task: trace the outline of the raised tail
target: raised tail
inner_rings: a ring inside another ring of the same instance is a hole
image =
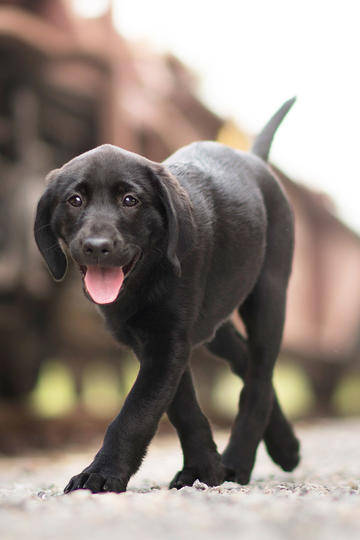
[[[250,151],[265,161],[267,161],[270,149],[275,132],[286,115],[296,100],[295,96],[284,103],[280,108],[271,118],[262,130],[256,137],[252,147]]]

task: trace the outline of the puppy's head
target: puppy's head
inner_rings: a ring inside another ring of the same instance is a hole
[[[77,157],[49,174],[47,187],[38,204],[34,230],[36,242],[54,278],[60,281],[66,273],[67,261],[63,248],[65,243],[71,256],[81,269],[87,294],[95,303],[104,304],[114,302],[127,285],[126,281],[135,279],[147,265],[160,264],[167,260],[178,277],[181,272],[181,261],[193,242],[193,222],[190,200],[176,179],[163,165],[152,162],[138,155],[110,145],[104,145]]]

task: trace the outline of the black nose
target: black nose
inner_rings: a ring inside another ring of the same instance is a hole
[[[83,243],[83,251],[85,255],[93,257],[102,257],[108,255],[112,252],[114,246],[114,242],[110,239],[101,237],[91,237],[86,239]]]

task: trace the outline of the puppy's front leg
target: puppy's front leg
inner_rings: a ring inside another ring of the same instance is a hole
[[[173,336],[168,336],[165,340],[163,335],[146,340],[146,346],[142,348],[140,356],[140,368],[138,376],[130,393],[127,398],[121,411],[107,429],[102,447],[95,457],[92,463],[81,473],[73,477],[65,489],[65,493],[78,489],[88,489],[94,493],[107,491],[120,492],[125,491],[130,477],[136,472],[146,452],[148,445],[155,433],[161,416],[165,412],[173,398],[188,361],[190,348],[184,340],[179,341]]]
[[[174,487],[179,489],[185,486],[191,486],[197,479],[209,485],[218,485],[223,482],[225,475],[225,471],[221,463],[221,459],[211,433],[211,428],[207,419],[200,409],[193,384],[190,369],[191,368],[187,368],[183,375],[174,398],[167,412],[170,420],[176,429],[180,439],[184,457],[184,465],[182,470],[178,472],[170,484],[170,488]]]

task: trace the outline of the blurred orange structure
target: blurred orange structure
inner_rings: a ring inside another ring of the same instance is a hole
[[[300,362],[310,377],[316,397],[318,412],[325,415],[333,412],[332,397],[341,376],[346,372],[360,368],[360,237],[337,219],[332,202],[325,194],[317,193],[291,180],[279,170],[274,168],[276,174],[284,186],[293,206],[295,214],[295,251],[292,274],[289,287],[286,322],[284,332],[283,351]]]
[[[110,12],[101,18],[85,20],[74,15],[66,2],[59,0],[38,0],[31,2],[26,0],[2,1],[0,3],[0,32],[1,60],[4,67],[2,78],[6,75],[7,83],[1,85],[3,104],[7,101],[6,91],[13,93],[18,86],[30,86],[39,100],[39,129],[42,136],[62,149],[64,154],[74,155],[90,147],[105,141],[139,152],[156,160],[194,139],[214,138],[223,121],[207,109],[195,95],[195,80],[188,70],[173,56],[158,56],[124,40],[113,28]]]

